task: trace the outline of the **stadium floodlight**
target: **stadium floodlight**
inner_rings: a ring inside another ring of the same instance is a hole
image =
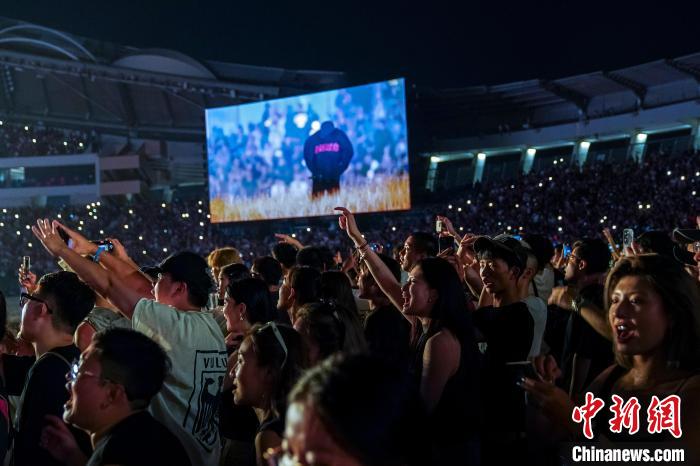
[[[526,152],[528,156],[534,156],[536,153],[536,149],[534,148],[528,148]]]
[[[639,133],[636,135],[636,139],[638,143],[645,143],[647,139],[648,135],[644,133]]]
[[[431,163],[439,163],[440,161],[440,157],[435,156],[431,156],[430,159]]]
[[[485,160],[486,156],[486,154],[482,152],[481,152],[477,154],[477,156],[478,160],[483,161]]]
[[[585,150],[589,149],[591,144],[589,141],[581,141],[580,143],[580,147]]]

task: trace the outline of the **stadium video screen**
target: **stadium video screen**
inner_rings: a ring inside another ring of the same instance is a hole
[[[407,131],[404,79],[395,80],[287,98],[206,110],[206,128],[211,222],[229,222],[331,215],[335,206],[345,206],[355,212],[376,212],[410,209]]]

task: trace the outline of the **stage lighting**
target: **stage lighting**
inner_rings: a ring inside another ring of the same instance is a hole
[[[580,143],[580,147],[585,150],[589,149],[591,144],[589,141],[583,141]]]
[[[294,125],[298,127],[296,128],[302,129],[305,127],[308,122],[308,114],[304,112],[298,112],[293,118]]]
[[[479,153],[477,154],[478,160],[483,161],[485,160],[486,156],[486,154],[484,153]]]

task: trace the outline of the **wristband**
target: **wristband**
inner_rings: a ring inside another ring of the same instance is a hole
[[[106,245],[99,245],[97,248],[97,250],[93,258],[93,260],[95,263],[99,263],[99,257],[104,251],[108,250],[108,246]]]
[[[366,247],[369,244],[368,241],[365,241],[364,243],[359,246],[356,246],[355,249],[359,251],[360,251]]]

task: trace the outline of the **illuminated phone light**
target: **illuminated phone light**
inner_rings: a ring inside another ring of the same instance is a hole
[[[614,230],[617,228],[616,225],[613,225],[612,228]]]
[[[650,203],[649,205],[648,203],[646,206],[647,209],[650,209],[651,207]]]
[[[700,177],[700,172],[696,172],[695,176],[698,177]]]
[[[396,226],[392,227],[392,231],[396,231],[396,227],[394,227]]]
[[[310,230],[312,229],[307,227],[306,231],[308,232],[312,231]]]
[[[84,221],[82,220],[80,220],[79,223],[80,225],[84,225]]]
[[[459,230],[462,231],[463,231],[463,227],[459,227]]]
[[[513,189],[516,187],[513,185],[512,184],[510,188]]]
[[[31,228],[30,225],[26,225],[25,228],[28,230]]]
[[[296,234],[293,233],[291,236],[294,238],[296,238]],[[364,238],[364,235],[361,236]]]
[[[130,226],[126,224],[122,227],[124,227],[124,229],[128,229],[129,227]]]
[[[490,202],[488,205],[489,207],[493,207],[493,203]]]
[[[686,177],[685,176],[681,176],[680,179],[681,181],[685,181]]]
[[[203,201],[199,200],[201,201],[198,201],[198,205],[203,205]]]
[[[498,222],[498,226],[501,226],[502,224],[502,222]]]
[[[207,214],[207,218],[210,219],[211,218],[210,214]]]
[[[67,140],[66,142],[65,140],[63,143],[64,146],[67,146],[68,144]]]
[[[452,209],[453,207],[450,203],[448,206],[448,209]]]
[[[21,233],[18,229],[16,232],[17,235],[21,235]]]
[[[36,144],[37,141],[34,137],[32,140],[32,143]]]
[[[560,162],[564,163],[562,162],[564,162],[564,158],[560,158]]]
[[[201,209],[200,209],[198,209],[198,213],[200,213],[201,215],[202,211]]]
[[[148,253],[146,252],[148,251],[144,250],[141,252],[145,255]]]
[[[519,226],[519,230],[522,231],[523,229],[522,225],[520,228]]]
[[[471,205],[471,200],[467,200],[467,204],[470,205]]]
[[[692,194],[694,197],[696,195],[696,191],[693,191]]]
[[[554,160],[553,163],[555,165],[559,162],[556,160]]]
[[[605,222],[604,221],[602,218],[600,221],[601,224]]]
[[[507,226],[507,230],[509,231],[513,228],[511,226]]]
[[[104,235],[104,231],[102,230],[99,231],[100,235]]]
[[[32,243],[30,241],[27,246],[31,248],[32,247],[33,247]]]
[[[81,141],[79,144],[80,149],[81,148],[85,147],[84,146],[84,145]]]
[[[133,215],[133,211],[134,210],[130,209],[128,211],[129,214]]]
[[[456,210],[459,212],[463,211],[462,210],[462,208],[460,207]]]
[[[203,240],[204,238],[204,237],[200,235],[199,238],[199,240]]]
[[[365,236],[365,235],[363,234],[361,235],[364,240]],[[294,233],[292,236],[295,237]]]
[[[204,222],[199,222],[200,226],[204,227]]]
[[[163,247],[163,252],[167,252],[168,250],[168,248],[167,247]]]
[[[554,180],[552,179],[554,178],[550,176],[548,179],[550,181]]]
[[[519,208],[519,204],[515,204],[515,207],[516,209]]]
[[[643,205],[641,204],[639,204],[638,207],[639,209],[643,209]]]
[[[560,222],[562,220],[562,216],[558,216],[557,218]]]
[[[7,213],[7,209],[3,208],[2,211],[3,213]]]
[[[563,231],[563,228],[562,227],[558,227],[558,231],[561,232]]]
[[[140,241],[143,240],[143,238],[140,234],[138,238]]]
[[[606,220],[607,220],[607,216],[604,216],[603,219]]]
[[[166,206],[165,202],[164,204],[163,202],[161,205],[162,208],[165,208]]]
[[[95,201],[94,203],[93,201],[90,205],[93,207],[97,206],[96,205]]]
[[[543,183],[541,181],[538,185],[539,187],[543,187]]]
[[[61,218],[61,214],[57,214],[57,218],[61,219],[59,218]]]
[[[78,228],[79,231],[82,231],[82,227],[80,225]]]
[[[24,130],[27,131],[29,131],[29,127],[28,126],[24,126]]]
[[[19,219],[20,215],[19,217],[19,214],[15,214],[14,217],[15,219]]]
[[[0,227],[4,227],[4,222],[0,222]]]
[[[668,172],[667,170],[667,175],[670,176],[671,176],[672,172],[669,170]]]

